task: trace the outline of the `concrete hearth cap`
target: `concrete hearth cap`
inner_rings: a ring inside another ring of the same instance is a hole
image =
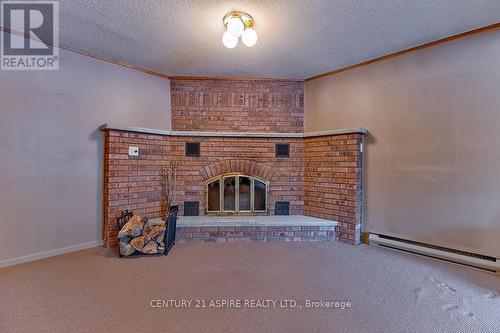
[[[368,134],[367,130],[363,128],[352,128],[323,131],[300,133],[280,133],[272,132],[268,133],[256,132],[214,132],[192,131],[173,131],[138,127],[134,127],[107,123],[100,126],[100,130],[116,130],[140,133],[149,134],[169,136],[176,136],[219,137],[250,137],[273,138],[294,138],[313,137],[333,135],[353,134],[357,133],[362,134]]]

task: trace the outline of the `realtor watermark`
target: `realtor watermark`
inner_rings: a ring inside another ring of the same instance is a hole
[[[0,64],[0,70],[59,70],[59,48],[54,46],[59,44],[59,5],[58,1],[0,1],[1,7],[1,26],[3,27],[1,43]]]
[[[271,309],[275,308],[290,309],[320,309],[343,310],[348,309],[352,307],[352,302],[348,300],[320,299],[307,299],[303,300],[291,299],[152,299],[150,302],[150,308],[193,309],[202,309],[206,308],[225,309]]]

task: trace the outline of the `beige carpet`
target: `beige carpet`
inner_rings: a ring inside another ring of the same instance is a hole
[[[365,246],[354,247],[337,243],[286,243],[204,244],[177,244],[168,257],[118,259],[107,250],[100,248],[87,250],[0,270],[0,332],[274,332],[496,332],[500,332],[500,277],[468,268],[383,249]],[[151,299],[270,299],[274,300],[295,299],[301,306],[306,299],[351,301],[352,307],[344,309],[277,308],[195,308],[193,302],[191,308],[151,308]]]

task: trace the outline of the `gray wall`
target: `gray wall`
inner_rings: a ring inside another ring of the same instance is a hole
[[[168,80],[156,77],[71,52],[60,50],[60,71],[0,71],[0,99],[1,105],[0,128],[0,265],[5,260],[101,240],[102,137],[98,128],[101,124],[109,122],[127,125],[163,129],[170,129],[170,89]]]
[[[387,234],[492,256],[500,258],[500,30],[495,30],[451,42],[306,83],[305,131],[313,131],[352,127],[366,127],[371,134],[366,138],[364,183],[365,197],[365,231]]]

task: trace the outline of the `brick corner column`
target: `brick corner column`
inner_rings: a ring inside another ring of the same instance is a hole
[[[104,247],[108,248],[116,245],[111,242],[113,231],[116,231],[116,224],[112,226],[112,222],[111,215],[109,209],[110,185],[110,152],[109,148],[110,140],[110,130],[104,130],[103,133],[104,145],[103,152],[104,150],[103,167],[103,182],[102,209],[102,217],[103,221],[102,238]]]
[[[361,146],[364,134],[360,133],[321,136],[305,138],[304,149],[304,215],[333,220],[338,222],[336,239],[341,242],[356,245],[361,244],[362,205],[362,157]]]
[[[164,179],[162,175],[162,167],[166,165],[169,153],[168,136],[163,136],[138,133],[109,129],[103,131],[104,140],[102,217],[103,221],[103,229],[102,233],[103,245],[108,248],[117,246],[117,236],[118,230],[117,219],[123,210],[130,210],[136,213],[141,214],[149,218],[161,217],[166,211],[166,201]],[[137,146],[139,150],[139,156],[128,156],[128,146]]]

